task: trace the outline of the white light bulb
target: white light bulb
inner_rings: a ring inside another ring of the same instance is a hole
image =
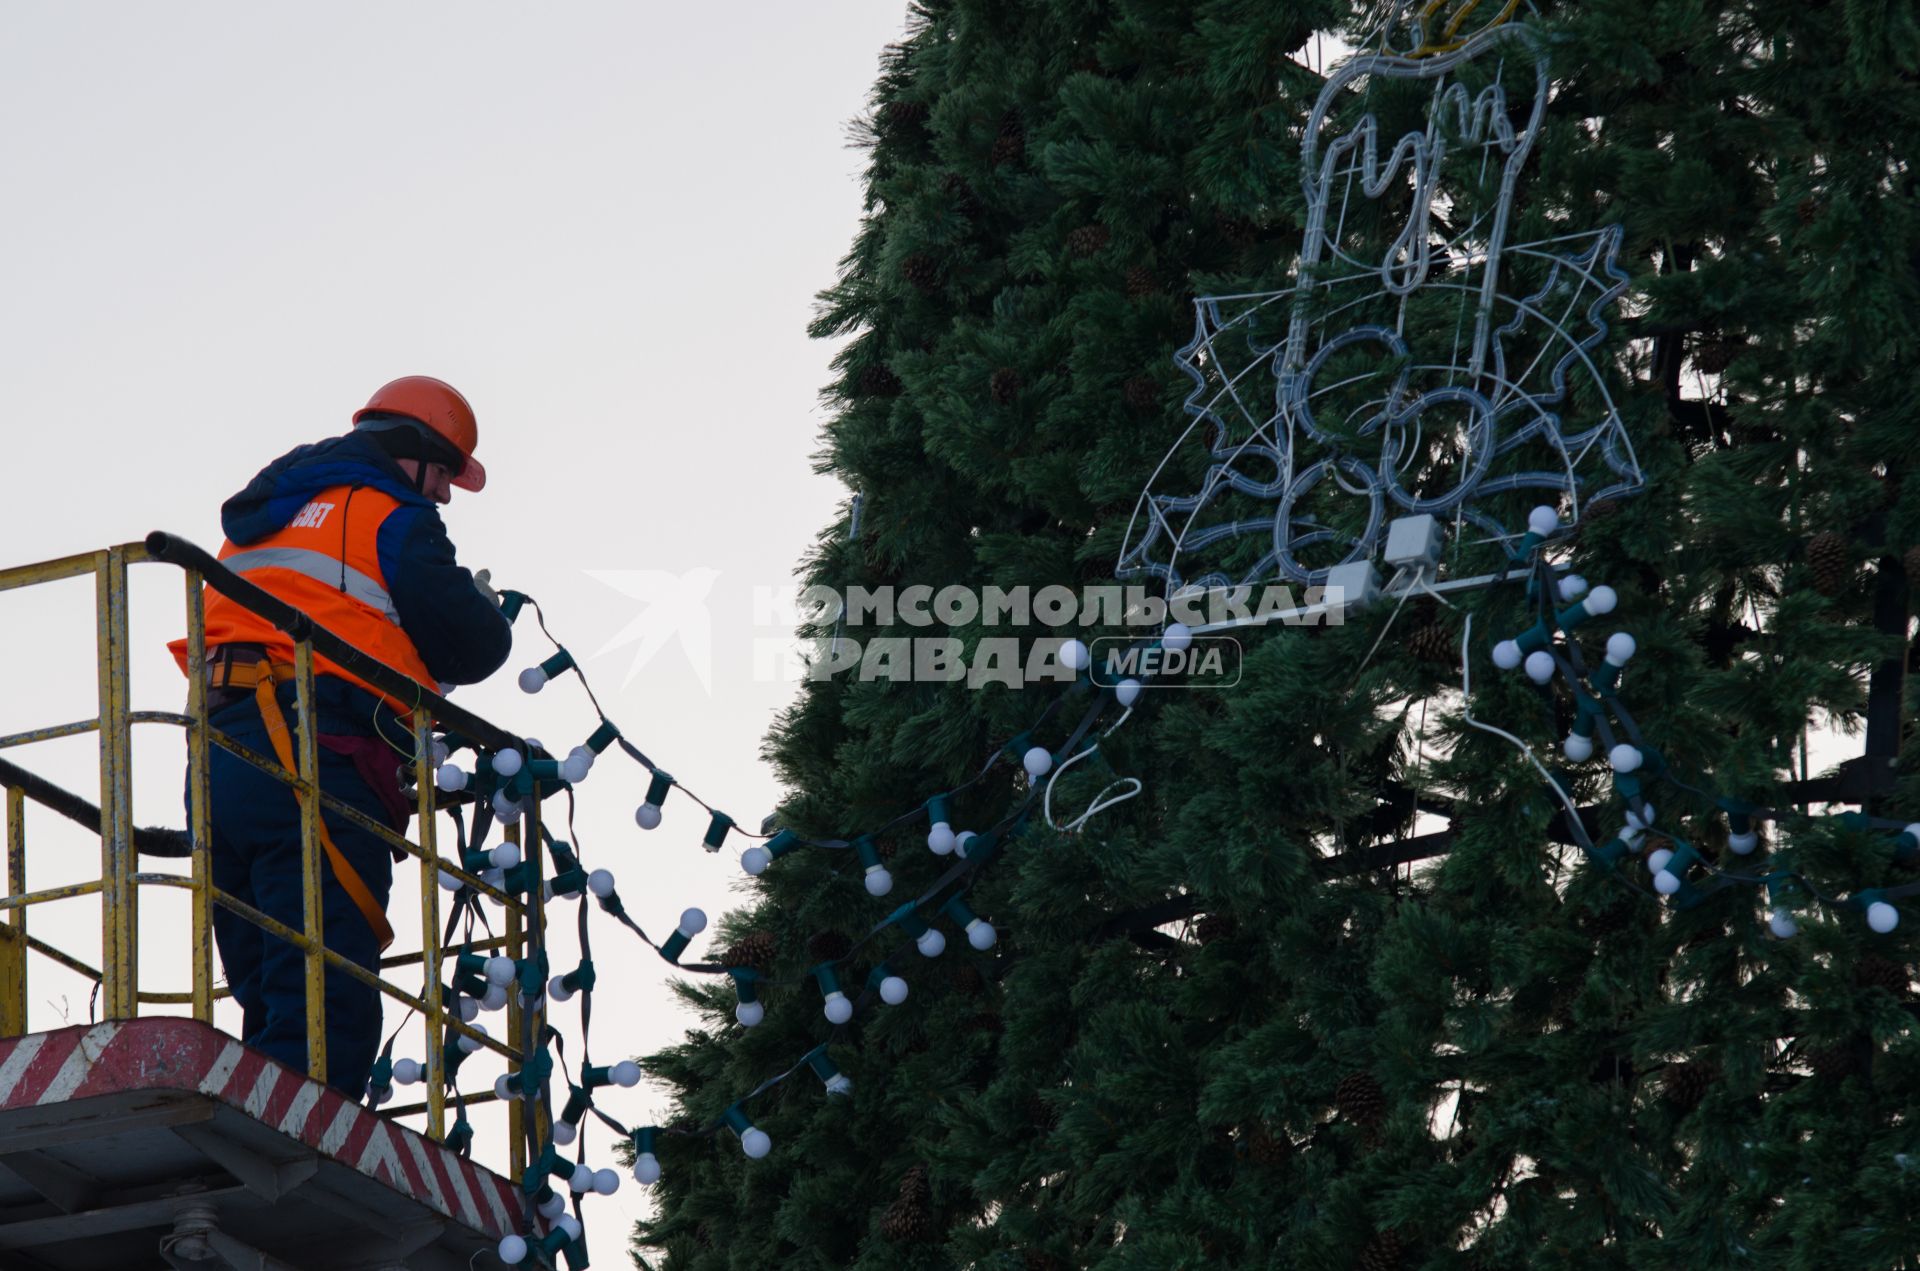
[[[523,759],[518,751],[511,749],[503,749],[493,755],[491,762],[493,770],[497,775],[506,778],[511,778],[517,775],[523,766]]]
[[[993,946],[997,939],[997,933],[993,926],[983,919],[976,918],[967,924],[966,929],[970,944],[974,949],[983,951]]]
[[[1588,614],[1595,616],[1602,616],[1614,610],[1617,605],[1617,593],[1611,588],[1603,585],[1593,588],[1584,601],[1584,606]]]
[[[956,836],[955,851],[962,859],[968,855],[968,845],[977,835],[971,831],[961,831]]]
[[[381,1106],[393,1099],[393,1091],[390,1085],[374,1091],[372,1095],[374,1106]]]
[[[1116,699],[1123,708],[1130,708],[1137,699],[1142,687],[1141,682],[1136,679],[1129,678],[1121,681],[1115,688]]]
[[[603,1168],[595,1172],[592,1190],[597,1194],[603,1196],[613,1195],[618,1189],[620,1184],[620,1177],[617,1172],[610,1168]]]
[[[1192,640],[1192,631],[1186,624],[1175,623],[1168,626],[1161,637],[1161,645],[1169,651],[1178,652],[1190,647]]]
[[[1543,650],[1531,653],[1525,660],[1525,671],[1529,679],[1538,684],[1546,684],[1552,679],[1555,672],[1555,663],[1551,654]]]
[[[1588,583],[1582,576],[1570,574],[1562,578],[1559,583],[1559,592],[1562,600],[1570,602],[1579,598],[1588,588]]]
[[[952,852],[955,844],[955,834],[949,822],[942,821],[934,824],[927,837],[927,845],[931,851],[937,855],[946,855]]]
[[[879,989],[882,1000],[889,1005],[897,1005],[908,999],[909,987],[906,981],[897,975],[883,978]]]
[[[417,1083],[423,1076],[422,1067],[419,1061],[409,1058],[403,1058],[393,1062],[393,1079],[401,1085],[409,1085]]]
[[[497,1255],[501,1262],[510,1265],[516,1265],[525,1259],[528,1249],[525,1239],[517,1234],[511,1234],[501,1239],[497,1247]]]
[[[1769,916],[1769,928],[1775,937],[1781,939],[1789,939],[1797,935],[1799,929],[1796,921],[1790,911],[1783,907],[1775,907]]]
[[[1591,758],[1594,750],[1594,745],[1592,739],[1575,733],[1568,735],[1563,745],[1563,750],[1567,758],[1573,762],[1585,762]]]
[[[1885,901],[1877,901],[1868,906],[1867,913],[1867,920],[1870,927],[1875,933],[1888,934],[1898,926],[1900,915],[1895,906]]]
[[[1071,670],[1078,671],[1085,668],[1090,660],[1090,652],[1088,646],[1080,639],[1070,639],[1061,646],[1060,657],[1062,664]]]
[[[470,997],[460,997],[456,1003],[456,1012],[463,1023],[472,1023],[477,1017],[481,1009],[480,1001]]]
[[[510,1087],[508,1074],[503,1073],[496,1077],[494,1088],[496,1098],[505,1101],[515,1100],[520,1097],[519,1093]]]
[[[449,892],[457,892],[465,885],[462,881],[452,874],[443,869],[439,873],[439,883],[441,888]]]
[[[823,1012],[828,1020],[836,1025],[846,1023],[851,1019],[853,1012],[852,1002],[841,992],[836,990],[826,994],[823,1006]]]
[[[587,888],[596,898],[605,899],[613,895],[615,888],[615,879],[611,871],[604,869],[597,869],[588,875]]]
[[[1727,842],[1730,850],[1739,855],[1749,855],[1758,848],[1758,836],[1757,832],[1750,831],[1745,833],[1731,833]]]
[[[651,1186],[660,1179],[662,1172],[660,1164],[653,1153],[643,1152],[637,1156],[633,1173],[636,1181],[644,1186]]]
[[[1646,863],[1650,872],[1657,873],[1665,869],[1673,854],[1673,850],[1662,848],[1649,853]]]
[[[1643,762],[1643,755],[1639,749],[1628,743],[1620,743],[1610,751],[1609,762],[1615,771],[1624,774],[1637,770]]]
[[[916,946],[922,955],[928,957],[938,957],[946,947],[945,935],[937,928],[929,927],[916,941]]]
[[[490,1012],[501,1010],[506,1006],[508,996],[506,987],[501,985],[490,985],[479,1003],[482,1010]]]
[[[1606,648],[1606,660],[1615,666],[1623,666],[1637,653],[1637,642],[1631,634],[1624,632],[1617,632],[1609,637]]]
[[[567,1203],[565,1196],[557,1192],[550,1192],[548,1198],[537,1206],[537,1212],[551,1223],[555,1219],[565,1212]]]
[[[595,1172],[591,1167],[582,1163],[576,1165],[568,1181],[569,1191],[578,1194],[592,1190]]]
[[[506,985],[514,978],[517,968],[513,959],[505,956],[488,957],[484,965],[485,978],[489,983],[497,985]]]
[[[548,984],[548,995],[554,1002],[563,1003],[570,1000],[573,995],[572,990],[566,987],[563,974],[551,977]]]
[[[1522,656],[1518,643],[1513,640],[1504,640],[1495,644],[1492,653],[1492,658],[1497,668],[1504,670],[1513,670],[1521,664]]]
[[[529,694],[538,694],[548,681],[547,673],[539,665],[524,669],[518,676],[518,684],[522,691]]]
[[[1541,537],[1548,537],[1558,528],[1559,518],[1556,509],[1548,505],[1538,505],[1531,510],[1528,517],[1528,527],[1531,532]]]
[[[825,1082],[825,1091],[828,1096],[835,1097],[848,1097],[852,1094],[853,1082],[843,1074],[836,1074]]]
[[[566,1233],[569,1241],[579,1241],[583,1234],[583,1228],[581,1223],[571,1215],[563,1212],[556,1216],[553,1221],[555,1227]]]
[[[749,1028],[755,1027],[763,1021],[765,1012],[763,1004],[757,1001],[742,1001],[736,1006],[735,1017],[742,1026]]]
[[[682,912],[679,923],[679,931],[690,938],[699,934],[705,929],[708,923],[707,915],[700,908],[690,908]]]
[[[742,868],[749,875],[758,876],[766,870],[772,859],[770,853],[763,847],[755,846],[745,850],[741,857]]]
[[[442,792],[455,793],[464,789],[468,781],[468,774],[458,767],[450,764],[443,764],[436,770],[435,783]]]
[[[651,830],[657,828],[661,821],[661,808],[655,805],[642,803],[636,810],[635,819],[638,826],[645,830]]]
[[[1023,764],[1028,774],[1035,778],[1045,775],[1053,766],[1052,756],[1044,747],[1034,746],[1026,751],[1023,757]]]
[[[884,896],[892,890],[893,879],[890,873],[883,865],[876,864],[866,868],[864,881],[866,890],[873,896]]]
[[[623,1060],[612,1066],[609,1075],[613,1084],[622,1088],[631,1088],[637,1085],[642,1075],[641,1066],[630,1060]]]
[[[591,771],[595,757],[594,753],[588,746],[575,746],[561,765],[560,776],[569,783],[578,783],[584,781]]]
[[[521,814],[520,801],[507,798],[505,791],[496,791],[491,800],[491,806],[497,820],[504,825],[517,822]]]
[[[435,736],[430,739],[429,753],[430,761],[436,767],[445,763],[451,755],[451,751],[442,737]]]
[[[1662,870],[1655,875],[1653,882],[1655,890],[1663,895],[1672,895],[1678,892],[1681,886],[1681,878],[1670,871]]]
[[[461,1035],[457,1038],[457,1045],[462,1052],[469,1054],[477,1053],[482,1047],[482,1043],[476,1039]],[[477,1033],[483,1037],[490,1035],[484,1025],[476,1024],[469,1026]]]
[[[769,1154],[771,1147],[771,1140],[765,1132],[756,1127],[749,1127],[741,1136],[741,1143],[744,1154],[751,1159],[761,1159]]]
[[[569,1146],[574,1142],[577,1136],[577,1127],[563,1119],[555,1122],[551,1129],[551,1136],[555,1146]]]
[[[508,842],[497,845],[489,853],[489,860],[493,868],[503,871],[517,867],[521,862],[521,853],[518,844]]]

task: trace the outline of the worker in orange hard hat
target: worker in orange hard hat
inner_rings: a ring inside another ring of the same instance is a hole
[[[492,594],[459,565],[439,512],[456,488],[478,492],[485,484],[474,409],[454,387],[430,376],[407,376],[380,387],[354,416],[350,433],[295,449],[263,470],[222,508],[224,565],[430,691],[482,680],[503,665],[511,649],[511,629]],[[210,757],[210,854],[214,886],[296,930],[304,929],[299,802],[285,784],[220,746]],[[376,689],[323,657],[316,656],[316,728],[322,790],[376,821],[404,833],[410,810],[397,769],[412,756],[411,703]],[[205,607],[209,722],[248,749],[294,767],[293,643],[286,634],[236,602],[208,589]],[[215,908],[212,925],[227,979],[244,1013],[243,1040],[300,1071],[306,1068],[304,972],[301,951],[224,908]],[[379,837],[330,812],[323,814],[323,925],[327,946],[372,971],[392,933],[384,914],[395,860]],[[357,1099],[364,1090],[378,1044],[381,1010],[378,992],[331,968],[325,976],[327,1082]],[[171,646],[185,671],[185,640]]]

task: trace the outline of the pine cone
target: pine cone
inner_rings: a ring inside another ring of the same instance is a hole
[[[809,955],[815,963],[837,962],[846,957],[851,950],[852,943],[849,937],[837,931],[823,930],[812,935],[808,941]]]
[[[989,1010],[983,1010],[971,1017],[965,1026],[968,1032],[979,1032],[994,1036],[1001,1034],[1004,1030],[1004,1024],[999,1013]]]
[[[1277,1136],[1272,1134],[1263,1122],[1255,1121],[1244,1130],[1242,1138],[1248,1159],[1254,1164],[1264,1167],[1275,1167],[1283,1165],[1290,1159],[1292,1152],[1292,1142],[1284,1135]]]
[[[1216,218],[1216,227],[1222,238],[1237,249],[1253,243],[1258,229],[1252,220],[1240,217],[1222,216]]]
[[[952,200],[954,210],[961,216],[971,219],[978,215],[980,206],[977,195],[969,183],[957,173],[948,173],[943,182],[943,190]]]
[[[858,379],[859,390],[864,395],[872,397],[896,397],[902,390],[902,384],[897,375],[886,366],[875,364],[863,368]]]
[[[956,966],[950,977],[950,982],[954,991],[966,996],[976,996],[984,990],[985,984],[980,972],[973,966],[963,963]]]
[[[925,121],[930,110],[925,103],[901,101],[888,102],[882,113],[886,126],[894,130],[903,130],[917,127]]]
[[[1904,997],[1910,989],[1911,976],[1907,966],[1877,955],[1871,954],[1862,957],[1854,964],[1854,982],[1861,987],[1880,987],[1897,997]]]
[[[1354,1124],[1366,1127],[1377,1125],[1384,1116],[1386,1109],[1385,1093],[1378,1080],[1369,1072],[1354,1072],[1343,1078],[1336,1089],[1335,1102],[1338,1112]]]
[[[876,841],[876,855],[883,861],[889,862],[893,860],[898,850],[898,842],[890,837]]]
[[[911,285],[924,292],[933,290],[939,283],[939,268],[932,258],[920,253],[907,255],[901,266],[902,277]]]
[[[1202,915],[1195,924],[1194,930],[1199,943],[1204,946],[1220,940],[1231,938],[1237,931],[1238,925],[1233,915],[1227,912],[1215,912]]]
[[[750,968],[763,973],[771,971],[777,952],[777,940],[769,933],[756,932],[743,937],[723,951],[722,960],[725,965]]]
[[[1125,291],[1129,298],[1138,299],[1156,294],[1159,290],[1157,280],[1152,270],[1145,266],[1132,266],[1127,272],[1125,280]]]
[[[1816,1076],[1825,1080],[1838,1081],[1851,1075],[1857,1070],[1855,1048],[1851,1041],[1844,1040],[1830,1045],[1815,1047],[1807,1051],[1806,1056]]]
[[[1017,111],[1009,111],[1003,118],[991,154],[991,164],[996,167],[1018,161],[1024,157],[1025,137],[1024,127]]]
[[[1455,663],[1457,652],[1454,637],[1446,627],[1436,622],[1416,628],[1409,633],[1405,642],[1408,650],[1418,661],[1441,664]]]
[[[1153,409],[1158,403],[1160,392],[1158,383],[1150,376],[1140,375],[1128,378],[1123,385],[1123,395],[1128,407],[1137,412],[1144,413]]]
[[[1390,1230],[1376,1233],[1360,1251],[1356,1259],[1356,1271],[1398,1271],[1402,1264],[1405,1246],[1397,1233]]]
[[[1663,1094],[1667,1101],[1683,1114],[1694,1110],[1704,1098],[1717,1076],[1711,1064],[1695,1061],[1668,1064],[1662,1076]]]
[[[1068,234],[1066,241],[1067,249],[1074,255],[1080,257],[1089,257],[1104,249],[1111,240],[1111,232],[1106,226],[1096,223],[1081,226]]]
[[[933,1226],[931,1211],[932,1192],[926,1166],[916,1164],[903,1175],[896,1197],[883,1214],[880,1225],[882,1235],[889,1240],[905,1242],[923,1239],[932,1234]]]
[[[1014,401],[1022,385],[1022,380],[1018,371],[1010,367],[1000,367],[991,374],[989,387],[992,399],[996,404],[1007,405]]]
[[[1821,595],[1831,597],[1837,595],[1844,589],[1853,572],[1848,541],[1843,535],[1833,531],[1823,531],[1809,539],[1806,548],[1806,559],[1812,573],[1814,587]]]
[[[1715,332],[1702,335],[1696,341],[1693,358],[1696,367],[1702,372],[1709,375],[1721,375],[1745,344],[1741,337]]]

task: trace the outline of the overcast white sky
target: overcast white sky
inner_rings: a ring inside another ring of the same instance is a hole
[[[219,503],[291,445],[341,432],[372,387],[402,373],[436,374],[461,387],[478,410],[489,490],[459,497],[446,516],[463,561],[542,600],[558,635],[584,655],[600,649],[643,611],[599,571],[713,571],[711,694],[675,645],[633,672],[628,649],[586,663],[606,707],[641,747],[708,800],[754,826],[778,793],[756,750],[790,687],[753,678],[749,642],[754,586],[780,586],[847,492],[810,472],[832,348],[805,338],[813,293],[830,282],[858,224],[861,154],[846,145],[884,44],[901,34],[903,0],[750,0],[729,4],[11,4],[0,19],[0,225],[1,566],[88,550],[166,528],[217,548]],[[585,787],[580,833],[588,863],[613,868],[640,922],[663,935],[686,905],[725,909],[739,875],[735,852],[704,854],[698,809],[682,801],[651,836],[632,827],[644,773],[609,760]],[[75,583],[0,596],[0,735],[93,713],[91,590]],[[668,1043],[694,1022],[673,1005],[652,955],[604,969],[592,1049],[601,1063]],[[461,701],[564,752],[594,724],[571,681],[527,699],[512,676],[548,651],[525,622],[508,669]],[[177,710],[184,686],[161,646],[183,628],[178,573],[152,564],[135,570],[135,707]],[[137,816],[146,824],[181,825],[178,733],[152,727],[136,751]],[[147,987],[185,988],[184,910],[164,896],[147,905],[142,970]],[[31,814],[32,886],[98,874],[89,840]],[[595,1263],[619,1267],[641,1191],[631,1183],[587,1210]],[[92,742],[77,738],[8,755],[93,796],[98,775]],[[36,962],[33,1027],[86,1019],[85,991]],[[33,924],[97,957],[97,911],[82,900]],[[662,1103],[644,1088],[608,1102],[615,1117],[644,1124]],[[597,953],[622,947],[614,926],[601,923]],[[482,1125],[481,1157],[497,1162],[500,1139]],[[471,1062],[472,1088],[489,1085],[493,1071]],[[417,912],[401,886],[390,912]]]

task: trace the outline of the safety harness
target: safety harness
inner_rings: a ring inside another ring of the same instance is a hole
[[[271,662],[263,659],[251,664],[230,662],[213,667],[213,688],[251,688],[279,763],[290,774],[297,775],[289,726],[275,694],[276,685],[294,679],[295,669],[291,664]],[[382,953],[393,942],[394,932],[368,886],[334,842],[322,815],[318,821],[319,837],[335,877],[375,933]],[[295,799],[304,805],[306,792],[294,787]]]

